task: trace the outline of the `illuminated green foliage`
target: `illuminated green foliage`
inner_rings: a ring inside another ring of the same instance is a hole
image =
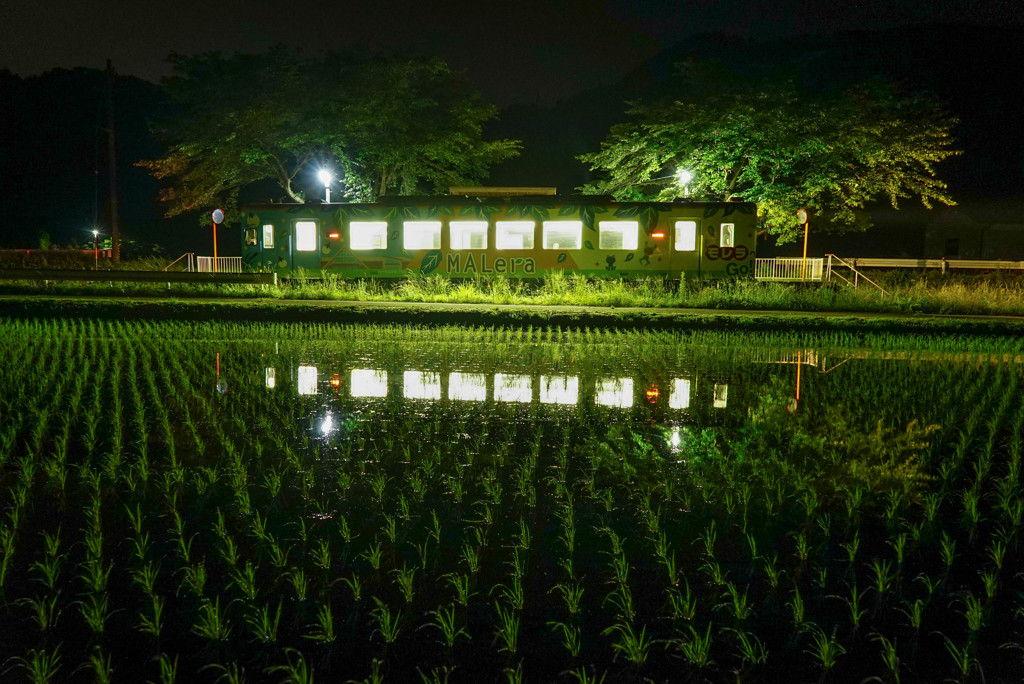
[[[365,60],[333,54],[319,60],[302,59],[286,49],[276,48],[261,54],[170,56],[175,74],[164,85],[180,109],[156,127],[168,147],[162,157],[138,162],[155,177],[169,183],[163,194],[168,216],[216,206],[234,208],[240,190],[259,181],[275,182],[285,201],[303,202],[307,195],[324,191],[315,174],[323,164],[334,169],[343,196],[369,202],[384,194],[424,192],[480,180],[492,164],[518,154],[517,140],[484,140],[482,126],[498,112],[442,60],[401,58]]]
[[[712,65],[689,61],[680,70],[684,95],[678,99],[631,103],[632,122],[614,125],[599,152],[580,156],[599,177],[581,189],[585,192],[611,194],[622,200],[669,200],[688,194],[691,198],[720,200],[735,198],[758,203],[761,227],[783,242],[800,235],[796,211],[806,207],[817,227],[833,231],[862,230],[870,225],[862,210],[872,202],[887,200],[896,208],[901,199],[915,198],[930,209],[935,204],[955,204],[936,172],[936,164],[957,154],[952,136],[953,121],[937,102],[923,95],[903,93],[889,83],[878,81],[857,84],[837,92],[807,95],[786,79],[745,80]],[[684,189],[675,172],[686,169],[693,175]]]

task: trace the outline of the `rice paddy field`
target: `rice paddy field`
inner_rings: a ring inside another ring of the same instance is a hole
[[[0,678],[5,682],[602,682],[861,682],[1020,681],[1024,666],[1024,571],[1021,546],[1024,341],[1018,338],[636,332],[585,330],[30,320],[0,320]]]

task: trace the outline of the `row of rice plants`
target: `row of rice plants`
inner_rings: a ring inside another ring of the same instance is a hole
[[[4,562],[0,656],[6,673],[36,681],[81,679],[309,681],[313,674],[344,680],[678,679],[680,673],[713,679],[850,676],[927,681],[976,676],[1005,680],[1020,662],[1019,565],[1021,399],[1017,365],[849,364],[807,381],[816,400],[789,417],[776,395],[789,390],[784,367],[753,366],[743,360],[741,340],[705,335],[700,346],[732,349],[718,365],[764,388],[742,424],[688,425],[678,450],[655,438],[640,419],[598,407],[559,409],[326,399],[345,428],[320,436],[310,418],[324,409],[322,397],[295,397],[287,383],[269,392],[260,373],[277,337],[282,365],[313,354],[449,360],[459,353],[458,331],[318,327],[304,346],[300,327],[83,323],[4,323],[4,388],[4,415],[1,483],[6,493],[0,551]],[[461,353],[483,368],[513,357],[538,365],[621,367],[671,358],[694,339],[567,330],[524,331],[471,330]],[[226,396],[213,389],[215,350],[234,373]]]

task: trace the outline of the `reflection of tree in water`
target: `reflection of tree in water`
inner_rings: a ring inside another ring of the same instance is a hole
[[[885,417],[869,428],[858,422],[847,404],[835,403],[790,413],[786,408],[793,389],[784,379],[773,378],[765,385],[748,412],[748,419],[741,427],[676,427],[678,445],[671,445],[672,428],[649,426],[643,429],[613,424],[592,434],[585,447],[596,469],[595,476],[602,484],[628,484],[646,487],[681,478],[695,484],[731,489],[743,482],[788,482],[798,490],[809,486],[825,496],[839,491],[863,488],[870,492],[900,491],[911,495],[932,478],[925,471],[924,456],[939,425],[920,425],[916,419],[901,428],[887,426]]]
[[[837,490],[864,487],[871,491],[901,490],[909,494],[932,478],[924,472],[923,456],[931,445],[931,438],[939,429],[938,425],[920,425],[915,418],[902,428],[887,426],[885,418],[879,418],[873,427],[867,428],[857,422],[851,409],[845,404],[836,402],[790,413],[786,407],[792,391],[789,383],[779,378],[772,378],[750,410],[746,436],[754,450],[750,455],[757,458],[757,453],[774,454],[789,460],[822,488]]]

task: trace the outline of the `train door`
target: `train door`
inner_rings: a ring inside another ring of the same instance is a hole
[[[320,239],[318,222],[314,220],[298,220],[293,222],[292,227],[290,245],[290,265],[293,272],[302,269],[306,271],[320,273]]]
[[[703,250],[701,230],[701,223],[697,218],[683,217],[672,217],[670,221],[670,248],[671,252],[670,267],[672,277],[701,278],[703,274]]]

